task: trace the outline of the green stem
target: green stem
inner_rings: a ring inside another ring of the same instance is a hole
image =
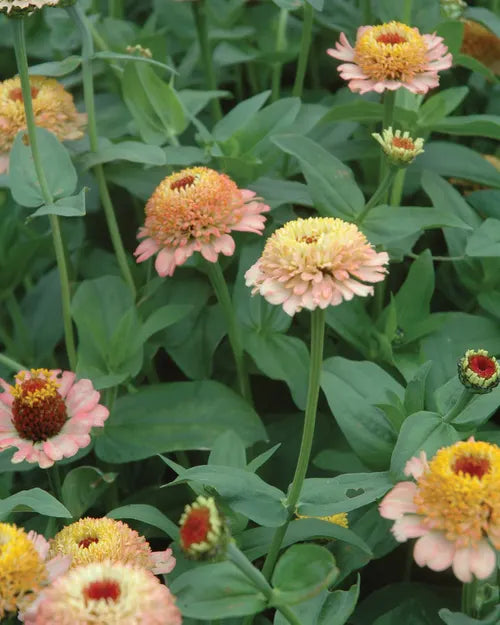
[[[380,203],[383,197],[385,197],[388,190],[396,174],[396,169],[390,167],[384,174],[377,188],[370,199],[366,204],[363,210],[357,219],[357,224],[360,225],[364,220],[372,208]]]
[[[26,124],[34,165],[43,198],[46,204],[53,204],[53,198],[45,174],[39,150],[36,132],[36,125],[33,110],[24,29],[24,18],[11,19],[16,59],[21,83],[26,120]],[[71,301],[67,265],[58,217],[54,214],[49,216],[61,288],[61,294],[65,341],[69,364],[72,370],[76,370],[76,353],[71,314]]]
[[[82,42],[82,68],[85,105],[88,117],[88,132],[91,151],[95,153],[99,151],[94,95],[94,89],[92,67],[92,58],[94,51],[92,35],[88,27],[84,13],[79,5],[75,4],[66,9],[80,31]],[[136,292],[134,281],[127,260],[114,209],[108,188],[102,164],[94,165],[93,170],[97,180],[99,192],[105,215],[111,240],[117,261],[124,279],[135,298]]]
[[[265,597],[271,605],[274,597],[272,588],[262,573],[255,567],[252,564],[233,542],[228,545],[227,556]],[[301,621],[297,617],[293,611],[286,606],[277,606],[277,608],[288,621],[292,625],[301,625]]]
[[[108,9],[109,17],[117,19],[121,19],[124,17],[124,13],[123,0],[109,0]]]
[[[475,618],[480,615],[477,613],[475,600],[478,581],[474,578],[472,582],[463,584],[462,589],[461,611],[468,616]]]
[[[324,333],[325,323],[325,312],[318,308],[311,312],[311,348],[308,391],[306,405],[304,425],[300,450],[293,480],[288,494],[286,503],[289,513],[287,521],[275,531],[262,571],[265,577],[269,580],[278,557],[284,535],[296,508],[303,485],[309,463],[314,435],[318,400],[319,396],[321,371],[323,356]]]
[[[361,0],[362,10],[362,23],[366,25],[370,25],[372,22],[371,4],[371,0]]]
[[[4,354],[0,353],[0,363],[12,370],[17,372],[18,371],[25,370],[28,368],[13,359],[9,357]]]
[[[283,8],[280,11],[276,35],[275,49],[276,53],[280,53],[285,48],[286,40],[286,27],[289,11]],[[277,61],[273,66],[272,75],[272,90],[271,101],[273,102],[279,99],[280,95],[280,91],[282,68],[283,65],[281,61]]]
[[[312,30],[314,19],[314,10],[312,6],[309,2],[304,2],[304,17],[302,31],[301,45],[298,60],[295,80],[292,92],[292,97],[302,97],[303,86],[304,80],[312,37]]]
[[[62,502],[62,486],[60,474],[58,466],[56,462],[52,467],[49,467],[47,473],[49,484],[53,494],[58,500]]]
[[[406,174],[406,168],[400,168],[396,173],[392,187],[390,197],[390,202],[389,202],[391,206],[400,206],[403,193],[404,185]]]
[[[454,418],[460,414],[469,403],[474,396],[475,395],[468,390],[469,389],[463,388],[462,391],[455,404],[446,415],[443,416],[443,422],[450,423]]]
[[[208,90],[217,90],[217,84],[213,61],[213,56],[208,35],[208,26],[206,12],[206,5],[205,0],[199,0],[191,3],[195,22],[202,61],[204,66],[205,78]],[[223,117],[221,106],[218,98],[213,98],[211,102],[212,115],[214,123],[218,121]]]
[[[228,328],[228,336],[232,349],[235,361],[237,373],[239,389],[242,396],[250,403],[252,403],[252,398],[248,374],[245,366],[244,355],[239,328],[237,322],[230,294],[222,271],[218,262],[213,263],[208,261],[206,263],[208,275],[215,293],[225,315]]]
[[[382,131],[392,126],[395,104],[396,92],[394,91],[387,90],[384,95],[383,108],[383,112]],[[387,158],[385,153],[382,149],[380,152],[379,181],[380,183],[382,181],[388,168]],[[388,193],[387,192],[383,198],[383,203],[387,202]]]
[[[412,8],[413,0],[403,0],[403,8],[401,20],[402,22],[403,23],[407,25],[411,25]]]

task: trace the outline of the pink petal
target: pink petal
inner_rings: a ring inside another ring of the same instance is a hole
[[[152,552],[151,557],[154,563],[154,567],[151,569],[154,574],[166,574],[172,571],[176,564],[176,560],[173,556],[172,549],[169,548],[164,551],[160,552]]]
[[[55,445],[50,438],[42,443],[42,448],[47,457],[53,461],[58,461],[63,458],[63,454],[59,446]]]
[[[418,515],[408,514],[395,520],[394,524],[391,530],[394,536],[398,542],[404,542],[408,539],[413,538],[417,538],[423,536],[429,532],[429,529],[422,524],[422,517]]]
[[[412,457],[406,464],[404,470],[404,474],[408,476],[412,476],[416,480],[427,470],[428,466],[427,457],[425,451],[421,451],[419,457]]]
[[[206,243],[201,246],[201,250],[200,251],[203,257],[208,261],[214,263],[218,260],[218,255],[214,248],[213,244],[211,243]]]
[[[353,48],[347,39],[344,33],[340,33],[339,42],[336,42],[335,49],[328,49],[327,54],[339,60],[352,61],[354,60],[354,50]]]
[[[457,550],[453,559],[453,569],[454,573],[459,580],[465,583],[471,582],[474,574],[478,579],[484,579],[488,577],[496,567],[496,553],[486,540],[481,540],[476,548],[470,547]]]
[[[382,517],[394,520],[401,518],[404,514],[417,512],[417,508],[414,502],[414,498],[417,492],[417,486],[414,482],[405,481],[397,484],[383,499],[379,506],[379,511]]]
[[[87,379],[81,379],[71,388],[66,398],[66,404],[68,411],[70,417],[82,412],[87,412],[93,409],[98,404],[100,397],[100,393],[94,389],[91,381]]]
[[[452,563],[455,553],[455,543],[447,540],[442,532],[435,532],[431,531],[417,540],[414,550],[414,558],[416,563],[421,567],[426,565],[434,571],[442,571],[448,568]]]
[[[68,555],[65,556],[59,555],[46,562],[46,567],[48,574],[48,582],[51,583],[60,576],[67,572],[71,565],[72,557]]]
[[[232,237],[227,234],[225,234],[214,240],[213,245],[214,250],[223,254],[226,256],[232,256],[235,250],[235,243]]]
[[[58,380],[59,387],[57,388],[58,392],[61,397],[65,398],[72,386],[74,382],[76,377],[75,373],[68,371],[64,371],[61,376]]]
[[[176,266],[175,257],[175,250],[168,248],[162,248],[158,254],[155,261],[155,268],[157,272],[160,277],[171,276],[173,275]]]
[[[140,263],[148,259],[158,251],[159,247],[157,243],[151,238],[147,238],[140,243],[134,252],[134,256],[137,256],[136,262]]]
[[[28,538],[33,544],[39,555],[42,560],[45,560],[48,554],[49,548],[49,543],[44,536],[32,530],[28,534]]]

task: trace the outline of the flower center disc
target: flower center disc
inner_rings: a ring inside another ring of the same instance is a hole
[[[387,34],[382,34],[376,38],[377,42],[382,44],[393,45],[402,43],[406,43],[406,38],[396,33],[385,33]]]
[[[38,377],[32,377],[17,384],[13,390],[14,400],[12,407],[12,422],[21,438],[35,442],[45,441],[59,433],[67,419],[66,404],[57,391],[57,384],[53,381]]]
[[[407,150],[411,150],[415,149],[415,145],[413,141],[411,139],[398,137],[394,137],[392,141],[392,145],[397,148],[401,148]]]
[[[87,549],[90,545],[91,544],[100,542],[99,541],[99,539],[95,537],[86,537],[78,542],[78,547]]]
[[[476,355],[471,357],[470,356],[468,363],[471,370],[481,377],[485,378],[489,378],[495,374],[496,370],[495,363],[489,358],[485,356],[481,355]]]
[[[96,601],[102,599],[115,602],[121,594],[120,586],[115,580],[101,580],[92,582],[84,588],[83,594],[87,600],[94,600]]]
[[[191,511],[188,517],[180,530],[180,535],[184,548],[188,549],[193,544],[203,542],[206,538],[210,528],[210,511],[206,508],[196,508]]]
[[[462,456],[457,458],[453,466],[453,471],[458,474],[460,472],[466,475],[480,479],[490,470],[490,463],[488,459],[479,457],[469,456]]]
[[[172,190],[178,189],[182,189],[193,184],[195,180],[194,176],[189,175],[182,178],[171,183],[170,188]]]

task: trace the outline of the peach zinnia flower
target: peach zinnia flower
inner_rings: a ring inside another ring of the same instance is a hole
[[[384,266],[390,261],[387,252],[377,253],[355,225],[336,218],[313,217],[306,219],[298,219],[287,223],[275,232],[267,241],[261,257],[245,274],[247,286],[254,286],[252,294],[258,292],[271,304],[282,304],[285,312],[291,316],[303,308],[313,310],[318,307],[324,309],[331,305],[338,305],[344,300],[350,300],[356,295],[365,296],[373,294],[373,288],[359,281],[372,283],[382,281],[387,271]]]
[[[397,541],[404,542],[410,538],[418,538],[414,550],[415,561],[420,566],[427,566],[435,571],[442,571],[451,566],[456,577],[464,583],[471,582],[474,575],[479,579],[486,579],[496,567],[496,550],[500,548],[500,492],[498,486],[500,475],[500,447],[484,442],[471,440],[440,449],[429,464],[424,453],[410,460],[405,467],[405,474],[413,477],[417,482],[404,481],[398,484],[386,495],[380,505],[380,514],[384,517],[395,521],[392,531]]]
[[[158,252],[155,264],[159,276],[172,276],[176,267],[182,265],[195,251],[200,252],[205,259],[216,263],[219,252],[229,257],[234,253],[235,243],[229,232],[234,231],[246,231],[261,234],[264,227],[265,218],[261,213],[268,211],[269,207],[255,199],[255,192],[239,188],[228,176],[204,167],[193,167],[181,171],[165,178],[157,188],[147,203],[145,225],[139,230],[138,239],[144,239],[134,252],[138,262],[142,262]]]
[[[87,116],[77,111],[74,104],[72,95],[65,90],[63,86],[54,79],[37,76],[30,76],[31,91],[36,125],[48,129],[61,141],[78,139],[83,136],[83,129],[86,123]],[[26,122],[20,78],[14,77],[0,83],[0,173],[6,170],[8,165],[8,156],[16,135],[21,130],[26,129]]]
[[[133,564],[150,570],[157,574],[167,574],[174,568],[176,562],[171,549],[160,552],[152,552],[149,544],[144,537],[124,523],[110,518],[93,518],[87,517],[63,528],[50,542],[50,554],[55,555],[59,554],[72,556],[72,567],[98,562],[107,561]]]
[[[38,463],[41,468],[48,468],[61,458],[74,456],[79,449],[90,444],[90,429],[95,426],[103,426],[109,414],[108,409],[98,403],[101,395],[94,389],[90,380],[84,379],[75,382],[75,374],[67,371],[40,369],[33,369],[29,371],[20,371],[15,377],[15,386],[11,386],[4,380],[0,378],[0,384],[5,390],[0,396],[0,450],[12,447],[19,449],[12,457],[12,463],[18,463],[24,460],[31,463]]]
[[[340,36],[340,43],[336,43],[336,49],[328,49],[327,53],[332,57],[348,62],[339,65],[338,70],[342,78],[348,81],[351,91],[363,94],[372,91],[380,93],[386,90],[394,90],[404,87],[412,92],[425,94],[430,89],[438,86],[439,80],[438,71],[448,69],[452,63],[452,57],[447,48],[442,42],[444,38],[434,35],[421,35],[419,30],[398,22],[394,21],[377,26],[361,26],[357,32],[357,39],[354,49],[349,43],[343,32]]]
[[[104,562],[77,567],[55,581],[41,596],[36,611],[26,615],[25,625],[146,625],[181,625],[182,619],[172,594],[152,573],[142,568],[124,564]]]

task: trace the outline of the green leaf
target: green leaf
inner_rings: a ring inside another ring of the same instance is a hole
[[[227,140],[231,137],[239,130],[245,127],[261,108],[269,97],[272,92],[266,91],[237,104],[232,110],[219,121],[218,121],[213,130],[213,136],[216,141],[223,142]]]
[[[54,135],[46,129],[37,127],[36,132],[39,152],[41,161],[44,166],[48,187],[54,199],[70,196],[75,190],[77,182],[77,174],[67,151]],[[9,176],[11,191],[16,202],[23,206],[32,207],[41,206],[45,202],[37,177],[30,146],[24,144],[24,139],[27,135],[26,131],[20,131],[16,136],[10,153]]]
[[[283,524],[287,518],[287,511],[283,504],[286,496],[282,491],[268,484],[255,474],[243,469],[233,467],[230,471],[226,466],[209,465],[194,467],[183,471],[172,484],[189,481],[197,482],[215,488],[228,505],[236,512],[240,513],[259,524],[269,527],[277,527]]]
[[[276,606],[297,604],[313,597],[332,584],[339,573],[333,556],[326,548],[312,544],[304,544],[302,545],[295,545],[286,550],[277,563],[272,577],[273,591],[272,604]]]
[[[170,585],[170,589],[176,597],[176,603],[184,617],[202,620],[208,620],[248,615],[261,611],[266,608],[267,602],[263,595],[233,563],[228,561],[218,563],[199,566],[180,575]]]
[[[72,514],[73,518],[78,519],[96,502],[114,480],[117,474],[115,473],[104,473],[95,467],[89,466],[80,466],[70,471],[65,478],[62,487],[62,498],[65,505]]]
[[[426,379],[430,371],[432,364],[433,363],[429,361],[420,366],[419,368],[410,382],[409,382],[405,391],[404,406],[407,414],[409,415],[424,410],[425,398],[425,387]]]
[[[447,20],[440,23],[436,29],[438,35],[444,38],[444,42],[453,57],[454,62],[456,62],[456,56],[459,52],[462,43],[464,30],[464,24],[457,20]]]
[[[498,606],[484,618],[480,620],[466,616],[464,613],[452,612],[448,609],[444,608],[439,611],[439,615],[446,625],[497,625],[500,619],[500,606]]]
[[[57,215],[65,217],[80,217],[86,214],[85,198],[86,188],[83,188],[80,193],[74,196],[65,197],[55,201],[53,204],[44,204],[30,215],[30,218],[32,218],[44,215]]]
[[[164,514],[159,510],[153,506],[145,504],[131,504],[116,508],[106,513],[107,517],[115,519],[131,519],[145,523],[155,527],[161,530],[167,535],[174,540],[178,540],[179,534],[179,527],[174,523]]]
[[[456,109],[469,93],[469,89],[466,85],[443,90],[427,98],[418,111],[418,126],[423,128],[428,127],[433,128],[435,123],[441,120]]]
[[[469,402],[465,407],[451,422],[453,426],[461,430],[476,429],[484,424],[493,415],[500,405],[500,386],[489,393],[485,394],[476,394],[472,396]],[[443,416],[447,414],[457,402],[462,394],[464,386],[460,383],[457,375],[454,375],[448,382],[435,391],[435,397],[437,408]]]
[[[315,208],[324,216],[342,217],[351,219],[362,210],[364,203],[364,197],[356,183],[351,170],[343,163],[328,152],[320,145],[308,138],[300,135],[289,134],[273,137],[272,141],[282,150],[286,153],[296,157],[304,173]]]
[[[32,511],[45,516],[60,518],[71,518],[71,514],[68,509],[49,493],[39,488],[34,488],[27,490],[23,490],[0,501],[0,518],[4,518],[12,512]]]
[[[108,60],[117,60],[130,61],[140,63],[146,63],[150,65],[155,66],[173,73],[177,74],[176,70],[168,65],[155,60],[155,59],[123,53],[119,53],[111,51],[99,51],[94,53],[93,58]]]
[[[154,385],[140,390],[136,393],[122,396],[117,400],[112,419],[108,419],[102,433],[96,441],[96,453],[102,459],[109,462],[120,463],[146,458],[161,452],[194,449],[210,449],[219,435],[228,429],[234,429],[247,446],[266,438],[264,427],[254,410],[237,394],[219,382],[206,380],[197,382],[178,382]]]
[[[208,465],[218,465],[243,469],[247,467],[245,445],[239,436],[232,430],[228,430],[220,435],[215,441],[209,456],[208,461]]]
[[[480,227],[475,230],[468,240],[466,248],[466,255],[473,257],[500,257],[500,220],[492,218],[488,218],[482,223]]]
[[[484,26],[490,31],[500,38],[500,19],[498,15],[488,9],[481,7],[468,6],[465,12],[466,18],[482,24]]]
[[[269,460],[279,448],[281,446],[280,442],[269,449],[255,457],[254,459],[249,462],[246,469],[252,472],[255,472]]]
[[[155,165],[160,166],[166,164],[166,158],[165,151],[159,147],[154,145],[150,145],[136,141],[124,141],[114,144],[109,141],[100,139],[99,151],[87,153],[82,160],[83,168],[88,169],[95,165],[117,160],[123,160],[150,165]]]
[[[383,412],[375,405],[387,402],[387,392],[392,391],[402,399],[404,389],[382,369],[373,363],[352,361],[337,357],[324,360],[321,385],[331,410],[336,420],[352,448],[367,466],[376,469],[383,469],[387,467],[396,437],[395,431]]]
[[[471,56],[464,54],[454,54],[454,63],[455,65],[464,67],[468,69],[481,75],[493,83],[497,83],[498,79],[495,73],[488,67],[475,58]]]
[[[50,77],[59,77],[71,73],[80,66],[82,60],[80,56],[72,55],[60,61],[54,61],[37,64],[29,67],[29,74],[32,75]]]
[[[372,102],[359,99],[346,104],[334,105],[320,120],[319,125],[329,124],[338,121],[363,122],[374,122],[382,120],[384,113],[382,104],[377,102]],[[394,110],[394,119],[412,127],[416,122],[417,117],[415,112],[396,106]]]
[[[143,324],[140,333],[140,341],[145,342],[155,333],[174,324],[183,318],[192,311],[193,307],[188,305],[167,305],[156,309]]]
[[[437,132],[454,135],[473,136],[480,136],[500,140],[500,116],[496,115],[468,115],[466,116],[456,116],[445,119],[437,123],[433,124],[432,129]]]
[[[395,297],[395,301],[397,309],[397,317],[399,326],[406,332],[427,317],[430,313],[430,305],[435,286],[434,271],[432,256],[429,250],[425,250],[412,264],[405,281],[399,290]]]
[[[427,453],[428,459],[432,457],[439,448],[452,444],[458,441],[460,437],[453,426],[443,421],[441,415],[432,412],[422,411],[410,415],[404,422],[399,433],[398,439],[391,460],[391,471],[397,475],[401,475],[408,460],[424,451]]]

